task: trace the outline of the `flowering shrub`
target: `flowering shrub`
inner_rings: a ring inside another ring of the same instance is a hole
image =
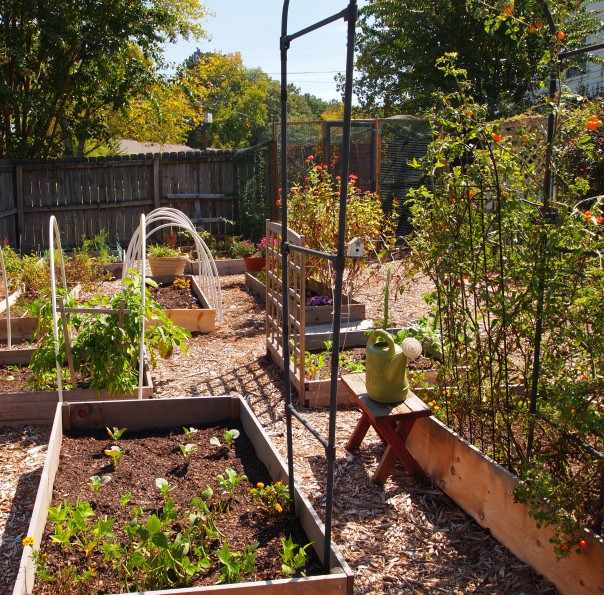
[[[528,127],[512,138],[498,122],[484,121],[484,109],[469,96],[464,72],[456,67],[452,56],[445,56],[439,64],[444,71],[458,80],[458,92],[441,96],[432,114],[435,137],[421,166],[431,183],[410,193],[414,234],[409,239],[415,258],[421,262],[436,286],[434,303],[444,349],[439,378],[442,386],[432,405],[452,428],[522,478],[523,484],[515,497],[528,504],[537,523],[558,525],[552,542],[558,555],[567,556],[579,542],[582,526],[596,527],[603,510],[597,505],[600,468],[588,449],[604,450],[601,425],[604,414],[604,385],[599,371],[604,366],[604,276],[600,256],[604,247],[603,198],[590,191],[591,180],[572,164],[597,157],[598,117],[557,101],[558,129],[549,148],[542,129]],[[543,164],[550,149],[555,157],[553,169],[559,191],[545,201]],[[531,414],[530,401],[537,345],[539,349],[537,416]],[[538,324],[543,332],[537,344]],[[569,434],[586,449],[568,439]]]
[[[231,245],[230,250],[231,256],[234,258],[242,258],[251,256],[255,253],[256,249],[254,243],[248,240],[241,240],[234,238]]]
[[[331,296],[321,295],[317,295],[319,296],[314,296],[307,299],[306,304],[308,306],[318,306],[333,305],[333,299]]]
[[[309,156],[306,161],[307,170],[303,181],[291,188],[288,198],[288,213],[289,227],[305,237],[307,247],[324,252],[335,253],[337,246],[340,188],[341,178],[328,172],[328,166],[314,163],[314,156]],[[364,243],[366,252],[371,252],[381,239],[390,248],[394,243],[394,232],[396,224],[396,216],[384,214],[380,200],[376,193],[362,191],[357,185],[358,176],[350,174],[348,182],[347,219],[345,241],[348,242],[357,237]],[[324,260],[309,257],[306,262],[311,276],[327,286],[332,286],[332,275]],[[363,265],[363,259],[347,259],[345,264],[349,284],[353,283],[355,275]]]

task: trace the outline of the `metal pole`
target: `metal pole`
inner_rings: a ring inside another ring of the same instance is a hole
[[[289,492],[293,514],[295,513],[293,452],[292,417],[291,411],[292,389],[289,371],[290,350],[289,341],[289,309],[288,290],[289,284],[287,234],[288,224],[287,201],[287,146],[288,142],[287,129],[287,52],[290,45],[290,41],[287,35],[287,24],[289,4],[289,0],[284,0],[282,15],[282,23],[280,43],[281,61],[281,224],[282,284],[282,339],[285,403],[287,452],[288,456]]]

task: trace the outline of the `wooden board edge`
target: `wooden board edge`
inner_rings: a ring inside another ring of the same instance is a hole
[[[47,452],[29,525],[27,535],[34,537],[34,549],[39,550],[40,545],[46,522],[48,511],[52,498],[54,480],[58,469],[63,430],[62,419],[62,406],[57,405],[55,412],[51,434],[49,439]],[[35,567],[30,554],[30,548],[26,547],[23,551],[17,577],[13,591],[13,595],[24,595],[33,591],[35,576]]]
[[[242,398],[240,418],[247,435],[253,443],[258,457],[266,466],[273,480],[287,483],[289,476],[286,463],[259,422],[247,403]],[[300,522],[319,557],[323,563],[323,545],[325,538],[325,527],[310,502],[300,490],[295,481],[296,508]],[[345,575],[353,577],[352,571],[334,542],[332,541],[330,548],[330,568],[339,568]]]
[[[575,595],[604,592],[604,540],[586,529],[583,535],[588,544],[579,555],[573,552],[568,558],[558,559],[549,540],[554,534],[554,529],[550,527],[537,528],[536,523],[529,515],[527,505],[514,502],[513,491],[519,484],[519,479],[492,461],[433,417],[426,417],[417,420],[407,441],[407,446],[422,468],[436,485],[482,526],[489,529],[498,541],[554,584],[561,592]]]

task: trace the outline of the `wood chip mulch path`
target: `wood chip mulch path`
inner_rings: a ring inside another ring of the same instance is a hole
[[[553,586],[507,550],[433,485],[416,481],[398,463],[385,486],[372,485],[370,478],[384,450],[379,438],[370,430],[361,449],[353,453],[346,452],[344,446],[360,415],[350,408],[338,411],[333,536],[355,574],[355,594],[446,593],[553,595],[558,593]],[[160,362],[153,374],[157,397],[237,393],[244,396],[283,456],[286,452],[282,372],[266,355],[264,309],[262,300],[248,291],[242,274],[222,278],[224,323],[215,333],[194,336],[190,341],[188,355],[177,354]],[[11,593],[20,557],[21,539],[25,536],[49,433],[47,428],[25,427],[0,431],[0,595]],[[297,480],[321,517],[324,513],[325,458],[322,446],[294,419],[294,466]],[[415,275],[406,282],[405,290],[393,307],[394,323],[400,325],[412,322],[428,312],[421,296],[431,288],[428,280]],[[366,305],[368,318],[378,319],[383,316],[382,280],[372,280],[356,294]],[[301,409],[317,430],[327,435],[328,414],[326,410]]]

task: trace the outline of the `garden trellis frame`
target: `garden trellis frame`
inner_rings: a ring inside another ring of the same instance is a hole
[[[334,476],[336,419],[337,411],[337,390],[341,321],[341,302],[345,256],[345,243],[347,184],[349,172],[352,101],[352,83],[356,21],[358,9],[356,0],[350,0],[347,8],[295,33],[288,34],[288,18],[289,0],[284,0],[282,14],[282,25],[280,42],[281,64],[281,178],[282,198],[281,217],[282,289],[282,323],[285,399],[289,485],[290,501],[294,502],[294,481],[292,420],[293,416],[318,440],[325,450],[327,462],[327,474],[326,485],[324,562],[325,570],[329,571]],[[342,166],[340,193],[337,249],[336,254],[324,253],[288,243],[287,175],[287,55],[292,41],[341,19],[347,22],[347,41],[344,104]],[[289,299],[288,258],[292,250],[330,260],[335,270],[334,309],[331,335],[333,339],[328,437],[321,435],[292,404],[292,387],[289,372],[290,347],[289,340]]]

